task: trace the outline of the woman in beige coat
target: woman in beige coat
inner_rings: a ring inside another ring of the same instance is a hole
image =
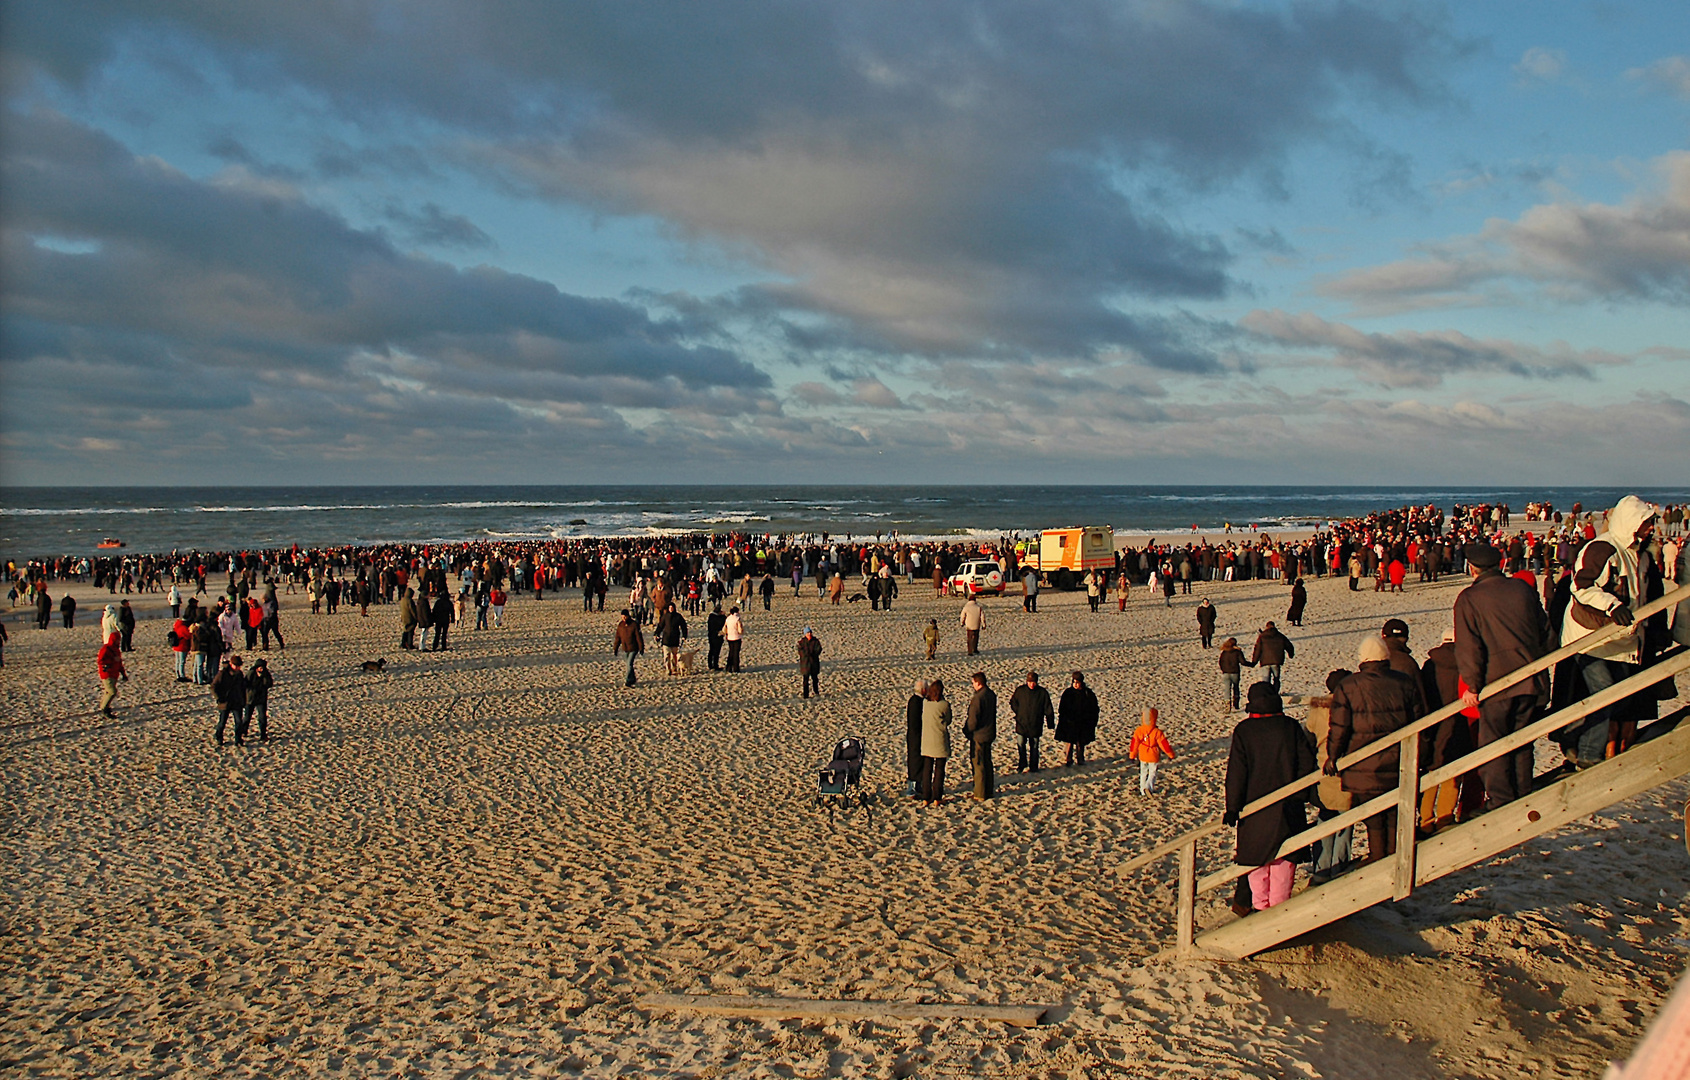
[[[922,709],[921,751],[923,768],[921,791],[926,806],[941,805],[944,801],[944,774],[946,762],[951,753],[949,728],[952,718],[951,704],[944,698],[943,681],[935,680],[928,687]]]

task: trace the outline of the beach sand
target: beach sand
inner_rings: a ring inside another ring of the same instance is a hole
[[[460,630],[442,655],[399,652],[394,608],[311,617],[300,596],[286,596],[268,745],[217,750],[208,691],[173,682],[163,620],[143,619],[114,722],[94,715],[97,595],[85,588],[79,629],[38,632],[15,620],[0,679],[4,784],[0,1055],[7,1075],[726,1076],[1591,1077],[1628,1052],[1683,970],[1690,943],[1682,779],[1246,963],[1171,962],[1173,862],[1127,876],[1117,868],[1135,853],[1219,814],[1228,735],[1213,654],[1197,646],[1192,606],[1206,591],[1246,650],[1263,620],[1284,616],[1282,583],[1204,585],[1170,609],[1138,588],[1126,613],[1089,614],[1082,594],[1044,594],[1039,615],[1023,615],[1017,597],[989,600],[981,657],[964,658],[956,602],[907,586],[891,614],[778,593],[772,613],[751,605],[745,673],[668,678],[654,652],[629,691],[609,650],[614,614],[582,614],[578,594],[515,600],[501,631]],[[950,804],[926,810],[903,797],[903,709],[916,676],[943,676],[961,715],[969,671],[985,669],[1003,701],[1030,666],[1056,691],[1081,668],[1103,702],[1100,739],[1086,768],[1016,775],[1012,733],[996,746],[1001,798],[984,805],[963,799],[967,764],[952,760]],[[1353,665],[1356,636],[1404,616],[1417,657],[1439,640],[1461,578],[1391,596],[1315,580],[1285,690],[1319,693],[1327,670]],[[650,991],[1051,1006],[1043,1026],[1023,1030],[982,1022],[776,1022],[641,1012],[633,1003]],[[812,803],[815,768],[844,734],[867,736],[875,811],[832,824]],[[1156,798],[1140,798],[1125,749],[1140,708],[1157,705],[1177,751]],[[824,641],[821,699],[800,700],[792,645],[807,623]],[[920,630],[934,616],[944,634],[938,663],[921,661]],[[1212,896],[1200,915],[1209,924],[1231,917]],[[356,667],[386,656],[384,676]],[[1559,759],[1540,743],[1540,770]]]

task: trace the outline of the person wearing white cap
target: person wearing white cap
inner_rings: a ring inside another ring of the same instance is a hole
[[[1421,715],[1418,706],[1420,691],[1408,677],[1391,669],[1388,645],[1379,635],[1367,634],[1357,645],[1358,671],[1344,679],[1333,691],[1324,768],[1326,775],[1339,775],[1336,763],[1352,750],[1360,749],[1412,723]],[[1400,747],[1396,743],[1342,770],[1342,788],[1359,805],[1398,787]],[[1394,807],[1366,819],[1369,863],[1394,853],[1397,824]]]
[[[1594,694],[1639,672],[1648,660],[1643,626],[1634,622],[1631,611],[1648,600],[1639,551],[1649,540],[1658,521],[1659,507],[1630,494],[1621,499],[1608,516],[1606,529],[1580,551],[1572,568],[1572,596],[1562,620],[1561,643],[1573,642],[1613,623],[1632,629],[1576,659],[1587,693]],[[1596,712],[1557,735],[1568,758],[1581,767],[1591,766],[1629,747],[1639,720],[1652,718],[1655,699],[1652,690],[1645,690]]]

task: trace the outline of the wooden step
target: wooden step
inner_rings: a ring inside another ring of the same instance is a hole
[[[1531,838],[1564,825],[1690,772],[1690,723],[1667,734],[1641,744],[1619,756],[1562,779],[1527,796],[1466,823],[1446,829],[1418,845],[1415,881],[1418,886],[1491,858]],[[1223,959],[1242,959],[1394,896],[1394,860],[1386,859],[1358,868],[1320,887],[1307,888],[1276,907],[1225,923],[1196,937],[1197,954]]]

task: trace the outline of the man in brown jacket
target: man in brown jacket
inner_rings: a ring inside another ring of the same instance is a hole
[[[622,609],[621,620],[617,626],[613,640],[613,657],[619,653],[626,653],[627,663],[625,686],[632,687],[636,685],[635,658],[644,651],[644,642],[638,625],[634,622],[628,609]]]
[[[1481,703],[1478,698],[1484,687],[1548,652],[1547,619],[1534,589],[1524,581],[1500,573],[1500,554],[1487,543],[1470,544],[1464,551],[1473,583],[1459,594],[1454,604],[1455,650],[1459,675],[1469,688],[1461,699],[1464,708],[1479,707],[1476,746],[1481,749],[1532,723],[1540,696],[1547,692],[1547,672],[1520,682]],[[1533,776],[1533,752],[1530,744],[1478,767],[1486,790],[1485,810],[1493,809],[1531,792]]]

